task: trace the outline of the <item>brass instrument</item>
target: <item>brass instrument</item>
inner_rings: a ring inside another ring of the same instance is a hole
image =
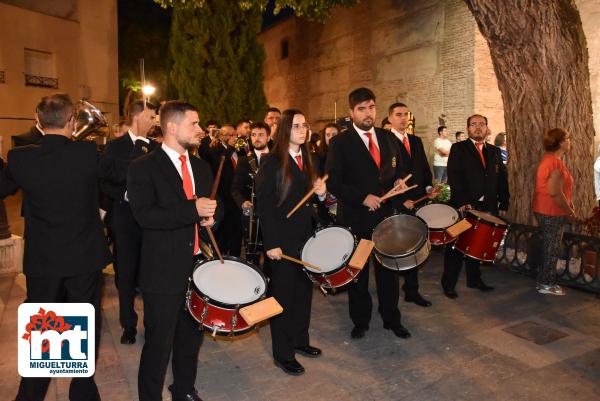
[[[90,103],[84,100],[80,100],[76,105],[74,114],[75,122],[74,132],[72,138],[77,141],[87,139],[93,139],[94,136],[107,136],[107,130],[108,124],[106,119],[99,109]]]
[[[262,240],[260,236],[259,225],[260,223],[257,215],[256,208],[255,178],[258,171],[257,159],[250,153],[248,155],[248,160],[251,170],[249,174],[252,182],[250,187],[251,191],[250,200],[252,204],[252,208],[243,211],[244,216],[248,216],[248,222],[247,235],[244,241],[246,249],[246,259],[251,260],[258,264],[263,248]]]
[[[248,139],[245,138],[241,136],[237,138],[235,143],[234,146],[236,152],[244,151],[244,153],[249,146],[249,144]]]

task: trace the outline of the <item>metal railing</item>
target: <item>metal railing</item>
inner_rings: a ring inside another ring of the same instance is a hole
[[[58,89],[58,79],[56,78],[45,77],[25,74],[25,86],[32,86],[49,88]]]
[[[600,239],[595,237],[565,231],[563,235],[560,253],[556,268],[559,284],[600,294],[600,277],[599,273]],[[512,223],[505,239],[496,256],[495,264],[529,276],[536,276],[538,269],[542,262],[542,238],[538,227]]]

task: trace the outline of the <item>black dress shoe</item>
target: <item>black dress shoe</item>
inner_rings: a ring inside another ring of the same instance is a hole
[[[368,327],[358,326],[354,326],[354,327],[351,332],[351,338],[355,339],[359,339],[364,337],[365,335],[365,333],[368,329]]]
[[[428,307],[432,306],[432,303],[428,300],[424,298],[418,293],[416,293],[416,294],[408,296],[409,295],[405,295],[405,301],[414,303],[419,306],[424,307]]]
[[[458,298],[458,293],[453,289],[444,288],[443,291],[445,296],[451,299],[455,299]]]
[[[120,340],[121,344],[134,344],[136,341],[136,337],[137,331],[134,329],[124,329],[123,333]]]
[[[295,350],[301,354],[308,357],[312,357],[314,358],[320,356],[322,353],[321,349],[308,345],[301,347],[296,347]]]
[[[391,330],[397,337],[401,338],[406,339],[411,337],[411,333],[403,326],[400,324],[397,326],[390,326],[386,324],[384,324],[384,329],[389,330]]]
[[[290,361],[282,361],[274,360],[275,365],[281,368],[287,374],[296,376],[301,375],[306,371],[301,364],[294,358]]]
[[[202,400],[199,396],[196,389],[193,389],[193,392],[181,397],[176,397],[174,392],[173,385],[169,385],[169,387],[168,388],[172,395],[172,401],[202,401]]]
[[[494,288],[495,287],[486,285],[483,281],[480,282],[473,285],[467,285],[468,288],[478,289],[483,292],[488,292],[494,290]]]

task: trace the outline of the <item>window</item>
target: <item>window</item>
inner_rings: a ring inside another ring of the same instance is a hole
[[[289,55],[289,44],[288,39],[284,39],[281,43],[281,59],[287,59]]]
[[[58,88],[58,79],[56,78],[54,57],[53,53],[30,49],[25,49],[24,53],[25,61],[25,86],[33,86],[53,88]]]

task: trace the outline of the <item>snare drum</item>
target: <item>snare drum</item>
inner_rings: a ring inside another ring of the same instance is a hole
[[[189,285],[187,295],[187,307],[193,317],[204,327],[212,331],[213,335],[236,335],[245,333],[253,328],[244,321],[239,312],[242,307],[253,304],[264,298],[266,294],[267,283],[265,277],[259,269],[254,266],[235,257],[224,256],[224,265],[218,260],[208,260],[199,262],[195,267]]]
[[[301,259],[314,265],[321,268],[321,272],[306,266],[305,269],[310,279],[324,289],[331,289],[335,294],[335,289],[342,287],[354,280],[355,280],[360,271],[347,265],[357,245],[357,241],[354,235],[346,228],[339,226],[328,226],[317,231],[307,240],[302,249],[301,255]]]
[[[387,218],[380,222],[375,228],[373,232],[372,239],[374,243],[375,255],[378,260],[383,266],[392,270],[408,270],[417,267],[426,260],[429,255],[431,249],[431,245],[428,238],[428,233],[427,226],[421,218],[409,215],[399,214]]]
[[[497,251],[504,238],[508,228],[508,224],[505,220],[491,214],[475,210],[467,210],[466,218],[473,227],[460,234],[458,240],[453,247],[463,253],[464,255],[482,262],[493,262],[495,258]]]
[[[415,214],[426,222],[428,229],[428,237],[432,245],[444,245],[452,242],[457,239],[446,233],[446,229],[456,223],[459,219],[459,215],[457,210],[445,204],[432,203],[421,207]]]

